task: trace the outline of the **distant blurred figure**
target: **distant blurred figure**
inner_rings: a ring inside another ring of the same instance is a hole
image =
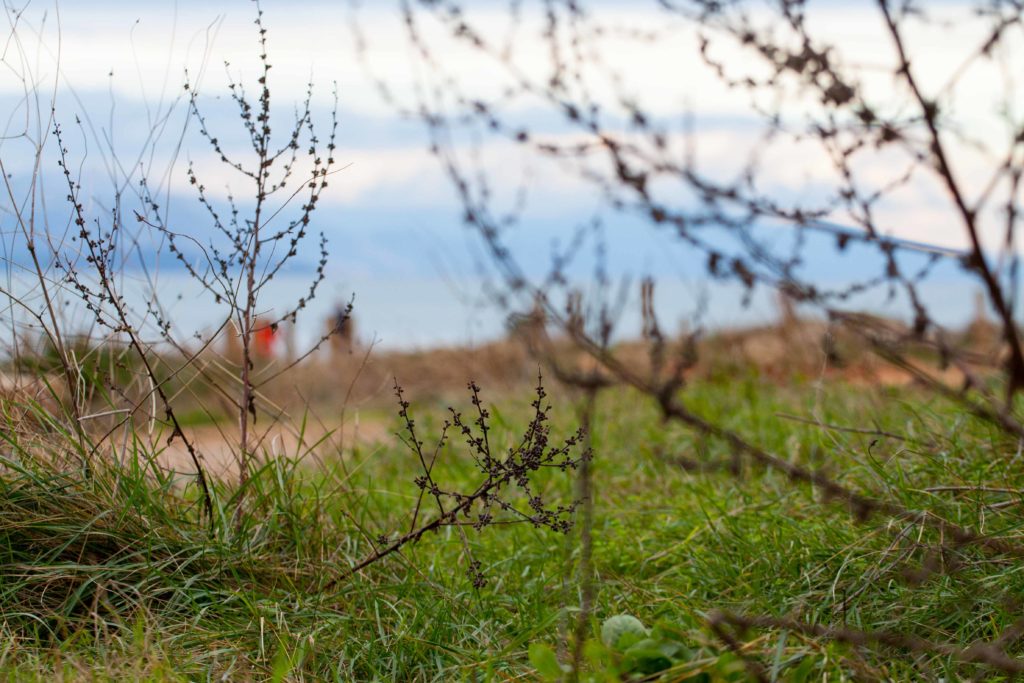
[[[332,356],[339,357],[343,354],[351,351],[355,345],[355,326],[350,307],[338,304],[328,318],[325,327],[325,333],[330,334],[330,345]]]
[[[568,292],[566,300],[566,311],[567,331],[571,338],[581,339],[585,333],[585,313],[583,303],[583,292],[577,288],[573,288]]]
[[[272,324],[261,318],[257,318],[254,322],[253,330],[254,354],[257,358],[266,359],[271,359],[275,355],[278,338],[277,324]]]
[[[512,313],[506,319],[505,324],[507,332],[510,338],[533,343],[539,340],[546,334],[547,316],[543,294],[538,293],[535,297],[532,309],[527,313]]]
[[[987,298],[984,292],[979,290],[975,293],[974,316],[962,333],[962,344],[967,348],[983,353],[997,353],[1003,342],[1003,337],[1001,327],[989,318],[987,310]]]

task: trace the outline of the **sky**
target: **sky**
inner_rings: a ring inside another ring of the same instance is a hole
[[[440,68],[426,64],[405,35],[396,2],[265,0],[275,120],[286,120],[313,80],[313,119],[326,126],[336,87],[338,99],[337,165],[312,226],[326,234],[331,254],[324,289],[299,327],[305,339],[313,337],[331,308],[355,295],[358,334],[385,347],[404,348],[485,341],[501,334],[503,317],[487,295],[488,260],[477,235],[463,225],[459,199],[429,149],[423,124],[402,116],[399,109],[414,106]],[[99,215],[110,206],[115,187],[130,188],[144,171],[162,198],[169,223],[202,238],[205,219],[185,170],[191,164],[220,207],[229,195],[244,196],[246,180],[224,167],[190,122],[181,87],[186,77],[199,89],[199,103],[210,127],[230,152],[244,155],[245,143],[227,94],[229,78],[251,84],[257,73],[254,5],[248,0],[178,0],[151,4],[116,0],[6,1],[7,22],[0,83],[0,119],[6,123],[0,156],[12,187],[3,216],[9,287],[20,277],[11,196],[23,201],[34,178],[45,188],[45,216],[49,230],[59,233],[68,226],[60,175],[47,125],[50,103],[65,133],[69,157],[81,179],[86,213]],[[601,43],[625,91],[636,96],[653,116],[682,130],[685,114],[693,124],[699,161],[711,173],[727,178],[758,140],[758,118],[748,97],[729,90],[697,58],[697,35],[684,24],[668,24],[652,2],[607,0],[590,5],[603,25],[674,32],[674,39],[642,44],[611,34]],[[761,291],[745,309],[739,287],[706,282],[699,255],[686,252],[672,238],[628,217],[606,215],[606,251],[614,277],[659,276],[659,310],[671,326],[707,309],[700,321],[718,326],[767,321],[776,314],[772,297]],[[515,145],[484,139],[478,153],[492,180],[496,204],[513,202],[517,187],[528,187],[530,203],[510,241],[519,259],[541,273],[556,245],[565,245],[598,212],[593,189],[569,169],[524,158]],[[892,57],[867,2],[812,2],[815,29],[841,46],[843,58],[858,65],[866,90],[883,94],[892,82],[884,66]],[[958,248],[964,247],[941,186],[925,178],[908,185],[879,208],[879,218],[894,236]],[[918,54],[924,87],[937,89],[982,34],[967,21],[959,2],[927,3],[952,21],[940,31],[907,34]],[[815,199],[829,183],[827,161],[818,151],[790,142],[767,150],[770,187],[782,197]],[[1007,92],[991,68],[964,78],[955,97],[957,123],[985,142],[1000,142],[999,96]],[[504,83],[498,66],[462,47],[428,21],[422,25],[439,65],[475,96],[498,95]],[[151,259],[161,295],[174,294],[168,304],[182,330],[212,325],[219,313],[170,262]],[[970,316],[974,292],[953,267],[937,269],[924,295],[937,303],[936,317],[954,324]],[[836,283],[874,274],[880,264],[855,254],[836,259],[812,244],[807,269],[813,279]],[[300,293],[318,256],[313,242],[263,301],[269,315]],[[517,68],[534,77],[545,73],[548,56],[529,17],[511,43]],[[510,104],[510,117],[560,141],[577,135],[529,100]],[[468,17],[492,35],[504,32],[503,2],[467,2]],[[992,160],[965,144],[961,157],[964,182],[979,184]],[[861,171],[880,186],[903,172],[892,160],[881,158]],[[882,290],[864,299],[864,306],[883,311],[906,312]],[[743,69],[756,67],[742,54],[725,45],[718,54]],[[594,79],[596,98],[613,103],[616,93],[610,82]],[[146,291],[149,280],[131,273],[132,292]],[[581,279],[591,270],[593,258],[584,255],[578,267]],[[381,98],[378,83],[386,83],[397,104]],[[47,145],[36,169],[35,148],[41,140]],[[367,48],[359,53],[355,25]]]

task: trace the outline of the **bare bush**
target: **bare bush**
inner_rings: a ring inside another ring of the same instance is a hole
[[[398,3],[408,43],[422,64],[416,99],[403,101],[382,77],[380,91],[399,110],[424,122],[435,153],[462,203],[465,221],[483,240],[497,280],[495,304],[521,310],[520,320],[544,319],[525,337],[560,379],[580,387],[627,385],[650,397],[665,418],[726,444],[738,457],[783,472],[794,482],[810,484],[860,518],[897,518],[940,529],[946,546],[1018,558],[1020,543],[958,526],[929,510],[909,509],[893,499],[840,485],[831,473],[806,468],[699,414],[686,404],[687,373],[695,364],[696,335],[667,336],[655,317],[655,282],[645,279],[639,299],[649,362],[638,364],[609,342],[620,305],[609,282],[602,235],[619,228],[670,237],[689,260],[698,255],[708,280],[739,284],[749,305],[756,290],[775,290],[786,300],[791,321],[797,304],[829,321],[824,348],[796,349],[827,362],[838,360],[831,331],[839,330],[937,395],[949,397],[991,424],[1012,444],[1024,438],[1018,394],[1024,386],[1024,353],[1019,330],[1021,179],[1024,174],[1024,126],[1016,81],[1024,29],[1024,6],[1017,2],[975,2],[949,9],[882,0],[870,6],[873,54],[852,56],[840,37],[823,30],[816,4],[784,0],[768,3],[683,1],[635,2],[636,20],[589,2],[510,2],[486,8],[452,0]],[[528,221],[529,183],[510,193],[507,162],[487,162],[493,149],[515,149],[531,167],[544,164],[590,188],[602,207],[572,221],[584,225],[569,246],[552,254],[550,270],[538,269],[536,254],[516,248],[516,227]],[[703,96],[674,86],[687,69],[708,72],[735,97],[743,97],[758,123],[749,146],[737,143],[726,160],[700,157],[701,131],[694,113],[650,104],[660,93],[633,88],[629,79],[659,77],[661,87],[683,99]],[[963,344],[964,335],[940,323],[943,301],[928,303],[927,288],[936,271],[943,270],[979,287],[999,342],[997,352]],[[817,627],[815,634],[864,645],[886,645],[948,654],[1012,673],[1021,665],[1001,648],[1012,638],[963,650],[902,636]],[[918,191],[936,205],[945,231],[911,239],[887,222],[891,206]],[[596,294],[581,302],[569,268],[590,242],[599,251]],[[956,48],[957,59],[930,64],[924,46],[952,32],[971,37]],[[902,303],[909,314],[906,323],[863,314],[872,293]],[[600,372],[580,373],[551,337],[554,329],[595,360]],[[716,616],[710,624],[731,646],[740,647],[722,625],[791,627],[767,618]],[[794,152],[822,162],[805,174],[806,192],[783,185],[775,176],[793,176]],[[971,82],[993,85],[984,124],[968,115]],[[807,267],[826,259],[854,274],[839,284]],[[357,12],[355,30],[372,74],[372,37],[361,29]],[[468,52],[488,68],[486,83],[464,69]],[[622,66],[632,50],[656,55],[641,67]],[[924,574],[957,570],[925,560]],[[949,367],[958,371],[958,385],[942,375]]]

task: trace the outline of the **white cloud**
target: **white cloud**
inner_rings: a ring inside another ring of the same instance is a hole
[[[6,46],[0,92],[19,94],[27,82],[50,88],[59,67],[63,84],[84,93],[112,89],[117,97],[154,103],[178,95],[184,68],[196,73],[206,64],[203,86],[206,95],[224,91],[226,80],[222,62],[230,61],[232,74],[253,75],[255,36],[251,3],[241,2],[158,4],[41,3],[30,5]],[[690,108],[703,124],[697,142],[704,165],[711,173],[727,173],[757,141],[743,126],[716,127],[715,121],[727,117],[737,121],[753,119],[747,97],[725,88],[697,56],[696,31],[681,22],[668,23],[654,5],[630,3],[602,4],[594,13],[605,26],[671,33],[672,38],[645,43],[609,34],[599,40],[607,70],[596,68],[586,75],[598,101],[614,107],[615,91],[606,71],[619,73],[625,92],[635,93],[649,110],[668,118]],[[351,41],[347,3],[339,2],[265,2],[276,101],[301,99],[310,74],[321,84],[316,93],[322,106],[329,92],[326,83],[336,79],[345,109],[398,125],[393,112],[366,78]],[[400,200],[411,205],[451,203],[452,190],[435,161],[419,145],[384,144],[384,140],[344,140],[337,154],[339,165],[351,165],[332,179],[328,200],[346,204]],[[836,43],[841,58],[858,66],[864,84],[872,98],[902,101],[893,91],[893,54],[874,8],[861,2],[815,8],[809,18],[820,37]],[[415,100],[415,85],[432,70],[413,50],[393,3],[373,2],[358,14],[368,43],[367,62],[407,103]],[[962,242],[942,189],[923,176],[879,210],[879,220],[902,236],[960,246]],[[926,90],[935,91],[984,35],[974,22],[960,21],[935,31],[909,30],[907,40],[917,53],[918,76]],[[956,120],[983,142],[996,143],[1004,133],[998,125],[999,69],[968,73],[956,94]],[[771,186],[791,195],[810,194],[833,177],[828,159],[807,145],[790,144],[773,147],[767,165]],[[437,48],[434,55],[472,93],[497,93],[510,82],[500,66],[456,42],[429,21],[423,24],[425,35]],[[548,68],[549,54],[540,35],[540,21],[527,17],[512,43],[516,67],[531,78],[542,78]],[[535,190],[568,206],[588,196],[578,180],[559,166],[540,163],[533,168]],[[485,163],[502,187],[516,184],[523,160],[513,144],[487,142],[484,151]],[[992,160],[956,146],[960,176],[976,193]],[[207,186],[215,193],[231,178],[203,147],[188,150]],[[504,36],[506,23],[501,4],[472,5],[470,17],[487,35]],[[859,169],[865,182],[880,185],[899,174],[890,159],[882,154]],[[743,70],[756,68],[747,56],[727,41],[716,45],[716,54]],[[536,123],[538,114],[526,100],[511,114]],[[172,189],[183,189],[186,181],[182,168],[171,177]],[[963,7],[953,4],[944,9],[955,20]],[[1020,44],[1008,62],[1022,61]],[[551,133],[557,139],[570,140],[567,133]]]

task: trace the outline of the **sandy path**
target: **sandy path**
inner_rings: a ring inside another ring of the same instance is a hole
[[[308,457],[311,462],[333,458],[341,451],[348,452],[354,443],[364,447],[393,443],[396,437],[391,431],[391,425],[382,420],[363,419],[348,421],[341,430],[335,425],[308,425],[301,443],[297,430],[278,423],[269,427],[257,424],[254,439],[257,452],[265,456],[283,455]],[[209,474],[218,477],[234,477],[237,472],[238,430],[231,425],[199,427],[185,430],[198,451]],[[164,450],[157,459],[163,466],[184,474],[195,473],[195,467],[187,450],[179,438]]]

